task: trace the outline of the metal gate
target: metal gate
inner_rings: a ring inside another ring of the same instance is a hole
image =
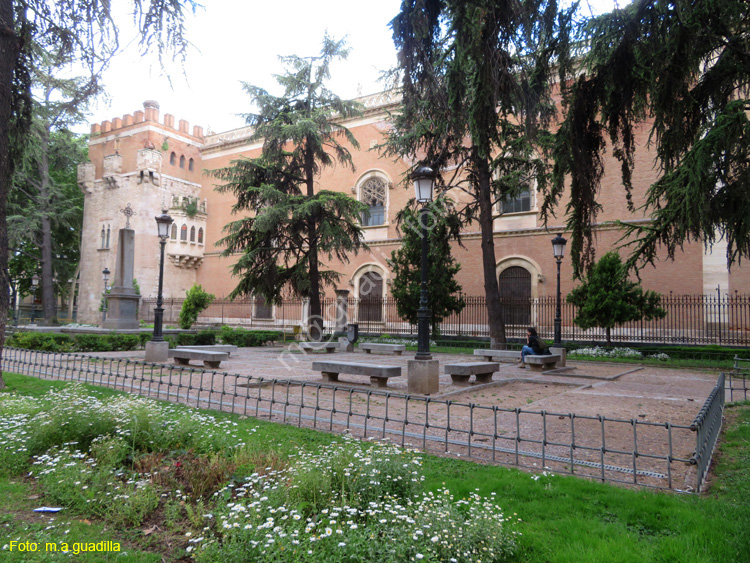
[[[521,266],[512,266],[502,271],[499,276],[499,287],[500,299],[506,325],[518,325],[529,326],[531,322],[531,273]]]

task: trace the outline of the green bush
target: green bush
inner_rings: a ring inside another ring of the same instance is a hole
[[[186,292],[186,298],[182,306],[179,317],[179,326],[183,329],[188,329],[196,322],[198,315],[210,305],[215,296],[204,291],[200,284],[196,284]]]
[[[103,335],[95,334],[78,334],[73,336],[65,334],[57,334],[26,332],[16,332],[8,338],[7,345],[13,347],[53,352],[92,352],[115,351],[127,351],[137,349],[142,341],[142,335],[136,335],[112,333]]]
[[[178,333],[175,340],[177,346],[191,346],[196,345],[196,335],[191,333]]]
[[[220,337],[224,344],[229,344],[241,347],[248,347],[261,346],[270,341],[281,339],[282,335],[280,331],[251,331],[241,328],[234,328],[225,326],[221,328]]]
[[[212,345],[216,344],[217,333],[213,330],[203,330],[198,332],[195,336],[195,345]]]
[[[26,332],[15,332],[7,339],[6,344],[12,347],[54,352],[68,352],[74,350],[74,344],[73,339],[69,336],[64,334],[48,333]]]

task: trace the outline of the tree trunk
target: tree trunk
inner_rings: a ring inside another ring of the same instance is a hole
[[[8,316],[10,282],[8,268],[8,242],[6,217],[7,199],[11,183],[11,164],[9,155],[10,141],[10,124],[12,113],[12,96],[14,68],[19,54],[19,44],[16,36],[12,0],[0,0],[0,369],[2,365],[2,352],[4,345],[6,323]],[[5,383],[0,372],[0,389],[5,388]]]
[[[481,243],[485,293],[489,327],[490,345],[492,349],[506,349],[506,335],[502,308],[500,302],[498,279],[496,273],[496,265],[491,186],[491,175],[489,165],[486,159],[479,156],[477,149],[474,149],[473,159],[477,172],[480,215]]]
[[[41,133],[41,148],[38,169],[40,180],[39,198],[37,203],[41,210],[41,273],[42,307],[45,325],[50,326],[56,319],[56,306],[54,290],[53,253],[52,243],[51,202],[49,168],[49,128],[47,124]]]
[[[323,332],[323,321],[320,294],[320,280],[317,244],[317,217],[313,216],[308,219],[309,253],[309,277],[310,281],[308,330],[312,341],[321,341]],[[308,138],[305,161],[305,171],[307,195],[311,199],[314,195],[314,155]]]

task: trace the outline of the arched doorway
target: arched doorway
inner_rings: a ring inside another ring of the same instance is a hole
[[[379,323],[383,321],[383,278],[380,273],[374,271],[370,271],[362,274],[359,280],[359,302],[358,323],[376,322]]]
[[[522,325],[527,326],[531,324],[531,273],[526,269],[520,266],[512,266],[503,270],[499,276],[499,292],[506,325]]]

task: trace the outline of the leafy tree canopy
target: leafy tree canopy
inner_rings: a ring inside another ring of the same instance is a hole
[[[609,252],[595,263],[581,285],[573,289],[567,296],[567,301],[579,308],[573,322],[584,330],[594,327],[604,328],[606,332],[607,346],[611,345],[611,329],[624,323],[632,321],[660,319],[666,316],[666,311],[659,307],[661,298],[658,293],[648,290],[644,292],[638,284],[628,279],[628,271],[617,252]]]
[[[743,0],[687,1],[636,0],[626,7],[592,20],[584,30],[582,39],[588,46],[580,62],[580,76],[564,90],[566,113],[558,135],[555,152],[555,181],[542,210],[546,217],[560,198],[569,177],[568,227],[572,233],[571,254],[579,277],[595,260],[591,226],[602,206],[596,201],[603,173],[603,155],[610,144],[613,155],[620,161],[625,196],[632,210],[631,190],[636,147],[636,129],[644,120],[650,127],[651,146],[662,175],[649,189],[643,209],[652,221],[644,226],[625,225],[625,240],[632,246],[628,267],[654,263],[662,247],[672,259],[685,242],[701,240],[708,246],[722,239],[726,239],[728,265],[750,256],[750,21],[750,2]]]

